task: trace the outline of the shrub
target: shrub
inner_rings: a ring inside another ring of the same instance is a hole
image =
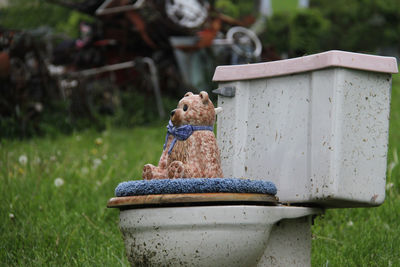
[[[219,0],[215,1],[215,8],[219,10],[225,14],[233,17],[236,18],[242,17],[250,14],[253,13],[255,6],[255,2],[253,1],[228,0],[227,0]]]
[[[400,1],[396,0],[363,0],[353,1],[339,0],[335,1],[325,0],[312,0],[310,9],[304,10],[298,10],[290,15],[282,13],[277,13],[267,20],[267,31],[263,38],[264,46],[273,46],[278,52],[287,54],[290,56],[297,56],[334,49],[372,53],[376,53],[379,49],[387,47],[395,47],[399,52],[400,48]]]
[[[330,28],[330,22],[323,18],[322,14],[317,10],[308,9],[304,9],[300,11],[293,17],[289,35],[289,39],[290,53],[294,55],[312,54],[321,51],[321,49],[325,44],[325,40]]]
[[[273,46],[278,53],[287,53],[290,57],[297,56],[301,56],[305,54],[309,54],[321,51],[323,46],[324,46],[326,37],[330,29],[330,24],[328,20],[326,20],[318,10],[304,9],[293,14],[281,13],[274,15],[267,20],[267,32],[261,37],[265,46]]]
[[[273,46],[277,52],[281,53],[279,54],[288,53],[290,50],[289,41],[291,18],[290,14],[284,13],[278,13],[274,15],[267,20],[266,32],[261,36],[264,46]]]

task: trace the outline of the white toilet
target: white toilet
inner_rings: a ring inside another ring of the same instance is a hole
[[[119,197],[110,200],[108,206],[120,208],[120,228],[123,235],[129,261],[134,266],[309,266],[311,262],[311,227],[312,217],[321,213],[324,208],[378,206],[384,201],[391,83],[391,73],[397,73],[397,61],[393,58],[336,51],[281,61],[233,66],[221,66],[216,69],[213,80],[219,83],[218,94],[218,106],[224,108],[217,121],[217,137],[221,155],[222,166],[225,177],[249,178],[274,182],[278,190],[278,202],[274,197],[242,196],[231,194],[211,194],[208,200],[203,196],[182,195]]]

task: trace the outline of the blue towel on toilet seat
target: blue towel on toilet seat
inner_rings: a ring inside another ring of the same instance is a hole
[[[170,179],[140,180],[123,182],[118,185],[115,190],[115,196],[119,197],[128,196],[160,194],[174,194],[197,193],[254,193],[274,195],[277,193],[277,188],[273,183],[268,181],[233,178],[188,178],[182,179]]]

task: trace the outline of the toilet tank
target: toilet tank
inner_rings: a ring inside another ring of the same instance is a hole
[[[280,61],[253,64],[217,67],[213,79],[218,85],[218,106],[224,108],[217,118],[217,137],[221,155],[222,166],[225,177],[240,177],[273,181],[277,185],[279,202],[298,204],[310,204],[328,207],[355,207],[380,205],[384,201],[387,160],[387,153],[391,84],[391,74],[398,72],[396,58],[384,57],[339,51],[329,51],[323,53]]]

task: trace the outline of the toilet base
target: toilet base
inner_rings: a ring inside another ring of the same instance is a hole
[[[287,206],[231,205],[193,206],[146,208],[122,208],[120,212],[120,229],[123,235],[127,255],[132,266],[202,266],[206,267],[215,266],[221,267],[248,266],[308,266],[310,262],[311,222],[310,215],[320,214],[322,210],[314,208]],[[269,235],[274,227],[274,236],[270,240]],[[274,242],[268,246],[269,241]]]
[[[312,216],[303,217],[294,219],[285,219],[275,224],[272,229],[270,235],[267,247],[264,254],[261,258],[257,265],[258,267],[275,266],[311,266],[311,232]]]

